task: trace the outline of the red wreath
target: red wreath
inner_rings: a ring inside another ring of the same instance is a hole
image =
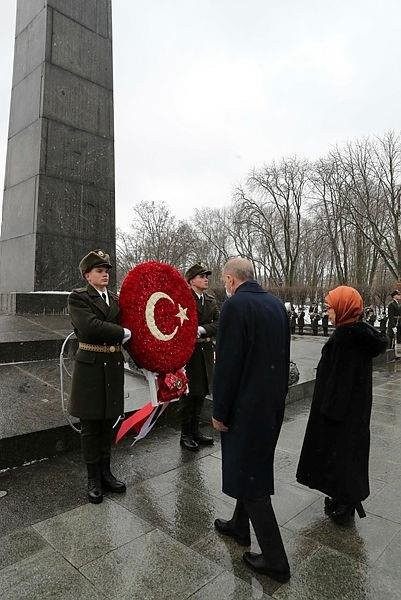
[[[128,350],[137,365],[158,374],[174,373],[184,366],[192,355],[196,339],[198,322],[196,305],[191,291],[186,281],[174,267],[165,263],[151,261],[138,265],[127,273],[122,285],[119,300],[121,315],[121,324],[131,330],[133,335],[128,345]]]

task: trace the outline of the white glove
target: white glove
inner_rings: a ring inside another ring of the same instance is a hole
[[[197,336],[198,338],[202,336],[200,335],[206,335],[206,331],[203,326],[198,326]]]
[[[393,329],[393,333],[396,334],[397,332],[397,327],[394,327]]]
[[[124,336],[122,342],[122,344],[124,344],[128,341],[130,340],[131,336],[132,335],[130,330],[126,328],[124,328]]]

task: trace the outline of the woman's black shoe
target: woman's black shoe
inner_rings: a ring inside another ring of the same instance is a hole
[[[218,532],[222,534],[230,537],[234,539],[239,545],[244,546],[250,546],[251,544],[250,534],[238,532],[233,526],[232,522],[221,519],[216,519],[214,523],[215,528]]]
[[[281,583],[285,583],[289,581],[291,575],[289,570],[278,570],[270,568],[267,564],[262,554],[258,554],[250,552],[245,552],[243,555],[243,561],[253,570],[258,573],[264,574],[268,576],[272,579]]]

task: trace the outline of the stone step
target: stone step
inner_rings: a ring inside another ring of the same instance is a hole
[[[0,363],[9,363],[58,358],[64,339],[73,330],[68,316],[43,315],[37,316],[0,315]]]
[[[61,401],[59,364],[58,360],[42,360],[0,365],[0,379],[3,383],[0,389],[0,405],[2,409],[0,415],[0,470],[17,466],[70,451],[79,448],[80,442],[79,436],[68,423]],[[125,412],[129,413],[146,404],[149,400],[147,384],[143,378],[126,371],[125,378]],[[290,388],[288,403],[310,398],[313,392],[314,380],[305,380]],[[171,404],[160,420],[160,424],[180,427],[179,402]],[[210,424],[212,412],[210,397],[205,403],[202,419]],[[65,376],[65,391],[68,396],[70,384],[68,372]],[[72,360],[66,359],[66,366],[69,373],[72,369]]]

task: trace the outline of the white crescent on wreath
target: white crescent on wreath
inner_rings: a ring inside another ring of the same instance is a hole
[[[158,327],[155,320],[155,308],[158,301],[162,299],[165,299],[174,304],[174,300],[166,293],[160,291],[152,293],[147,302],[145,310],[145,315],[146,323],[151,333],[155,339],[162,341],[169,341],[174,338],[178,330],[178,324],[171,333],[163,333]],[[180,327],[185,320],[189,320],[187,313],[187,309],[178,304],[178,313],[174,316],[180,319]]]

